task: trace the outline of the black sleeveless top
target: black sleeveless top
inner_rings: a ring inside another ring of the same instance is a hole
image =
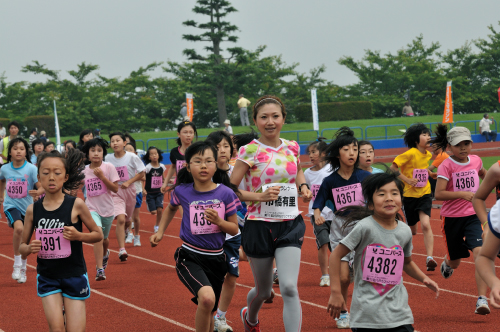
[[[45,277],[55,279],[80,276],[86,273],[86,265],[83,254],[82,242],[78,241],[71,241],[71,254],[69,257],[56,259],[47,259],[37,258],[37,273]],[[72,211],[76,198],[65,194],[63,203],[58,208],[53,211],[47,211],[43,206],[43,198],[34,203],[33,210],[33,220],[34,230],[39,229],[47,229],[60,228],[66,226],[72,226],[81,233],[82,231],[82,221],[78,217],[78,222],[74,224],[71,221]]]

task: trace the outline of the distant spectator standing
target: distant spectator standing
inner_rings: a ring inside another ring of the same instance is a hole
[[[8,160],[7,159],[8,151],[8,147],[10,140],[16,138],[18,135],[20,127],[19,123],[17,121],[13,121],[8,124],[9,136],[4,137],[0,142],[0,153],[3,158],[4,161]]]
[[[3,139],[6,135],[6,130],[2,123],[0,123],[0,139]]]
[[[101,137],[100,129],[98,127],[96,130],[95,128],[94,137],[95,138]]]
[[[224,131],[225,131],[230,134],[233,134],[233,132],[232,128],[230,124],[230,120],[228,119],[227,118],[224,122],[225,127]]]
[[[251,103],[248,99],[244,98],[243,94],[240,94],[239,97],[237,104],[240,110],[240,114],[241,122],[242,126],[250,126],[248,115],[247,108]]]
[[[184,101],[181,105],[181,108],[180,113],[183,120],[187,117],[187,105]]]
[[[77,146],[77,150],[78,148],[81,152],[82,151],[84,144],[88,141],[94,138],[92,130],[88,129],[84,129],[80,134],[79,139]]]
[[[31,146],[33,142],[33,141],[37,139],[37,128],[32,128],[31,131],[29,138],[29,145]]]
[[[479,123],[480,129],[482,135],[485,136],[487,142],[491,141],[495,142],[496,140],[497,134],[495,131],[491,131],[490,128],[490,124],[491,126],[493,118],[492,116],[490,121],[488,113],[485,113],[483,117]]]
[[[40,139],[44,142],[42,143],[46,143],[48,140],[46,136],[46,133],[43,129],[40,133]]]
[[[402,116],[405,117],[413,117],[414,115],[412,108],[409,102],[406,102],[404,108],[403,106]]]

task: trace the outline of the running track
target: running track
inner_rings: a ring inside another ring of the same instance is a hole
[[[174,267],[174,251],[183,242],[179,239],[180,219],[178,213],[158,248],[151,248],[148,242],[155,220],[147,211],[144,203],[141,212],[141,248],[126,244],[130,259],[122,264],[117,257],[118,249],[114,230],[110,234],[110,248],[112,252],[106,273],[107,281],[95,282],[95,262],[91,245],[84,245],[84,252],[89,272],[92,295],[86,302],[87,314],[87,331],[194,331],[194,319],[196,307],[190,300],[191,295],[178,279]],[[487,316],[474,315],[477,296],[475,288],[473,260],[469,258],[463,262],[450,279],[444,280],[438,270],[426,273],[442,288],[438,300],[433,293],[416,281],[405,275],[404,282],[409,294],[409,303],[415,319],[414,329],[421,331],[493,331],[498,329],[498,309]],[[8,227],[2,214],[0,221],[0,287],[1,293],[0,316],[0,332],[35,331],[48,330],[40,298],[36,294],[36,257],[31,255],[28,259],[28,280],[26,284],[19,284],[11,278],[13,261],[12,232]],[[299,292],[302,303],[303,317],[302,331],[330,331],[336,328],[335,321],[325,314],[330,289],[318,287],[320,273],[317,263],[317,252],[311,224],[306,220],[307,230],[302,252],[299,280]],[[227,316],[234,331],[243,331],[239,313],[240,309],[246,305],[246,296],[253,283],[253,278],[247,262],[241,262],[237,289]],[[282,320],[282,299],[277,295],[273,304],[264,304],[259,316],[263,331],[284,331]],[[440,228],[439,209],[433,209],[431,223],[435,238],[434,256],[440,265],[445,252]],[[426,264],[422,233],[413,237],[413,259],[422,270]],[[491,208],[495,198],[491,194],[486,205]],[[279,295],[279,288],[275,285],[275,292]],[[307,208],[302,204],[302,211]],[[497,269],[500,264],[497,259]]]

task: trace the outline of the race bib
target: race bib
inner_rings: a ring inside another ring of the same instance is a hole
[[[36,234],[36,239],[41,241],[41,248],[38,253],[38,257],[44,259],[57,259],[69,257],[71,254],[71,245],[69,240],[63,238],[63,232],[64,228],[42,229],[38,228],[34,230]]]
[[[266,191],[270,187],[280,187],[280,192],[278,197],[276,201],[262,202],[261,205],[261,211],[260,215],[265,218],[282,219],[284,220],[295,219],[300,213],[298,209],[298,199],[297,188],[295,184],[279,183],[270,183],[262,186],[262,192]]]
[[[363,267],[363,280],[379,284],[386,284],[393,285],[400,284],[401,280],[404,263],[404,255],[402,250],[393,249],[373,246],[367,246]]]
[[[161,187],[163,184],[163,180],[162,176],[152,176],[151,181],[151,187],[152,189],[161,188]]]
[[[358,205],[363,205],[364,201],[362,193],[362,187],[360,183],[350,185],[332,189],[332,192],[336,209],[339,210],[345,206]]]
[[[98,178],[89,178],[85,180],[85,183],[87,191],[87,196],[92,197],[98,196],[106,193],[107,192],[107,188],[104,183],[103,181]]]
[[[176,163],[176,169],[177,175],[179,171],[183,168],[185,163],[186,163],[185,160],[177,160]]]
[[[214,209],[218,214],[220,218],[224,219],[225,215],[225,205],[221,202],[222,203],[206,204],[190,205],[190,226],[192,234],[198,235],[201,234],[207,234],[220,233],[221,231],[218,225],[212,223],[205,219],[205,209]]]
[[[424,187],[427,185],[428,181],[428,170],[426,169],[414,169],[413,172],[413,178],[417,179],[418,181],[416,185],[413,187]]]
[[[127,168],[127,166],[122,166],[120,167],[116,167],[116,170],[120,178],[120,181],[124,182],[128,180],[129,180],[129,176]]]
[[[28,181],[8,181],[6,186],[7,194],[10,198],[23,198],[27,196],[28,190]]]
[[[315,184],[311,185],[311,191],[313,196],[312,201],[314,201],[316,197],[320,187],[320,185],[316,185]]]
[[[464,191],[471,192],[475,193],[478,189],[479,185],[479,177],[477,171],[474,169],[471,170],[458,172],[452,174],[453,184],[453,189],[455,192],[460,191]]]

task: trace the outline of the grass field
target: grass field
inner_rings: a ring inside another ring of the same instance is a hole
[[[362,137],[366,139],[365,134],[365,130],[367,126],[381,126],[392,125],[387,130],[387,136],[394,138],[402,137],[399,129],[403,129],[416,122],[422,122],[427,124],[431,124],[431,130],[434,130],[434,124],[442,122],[442,115],[434,115],[409,118],[385,118],[326,122],[320,123],[320,129],[319,133],[328,139],[332,138],[336,130],[324,130],[330,128],[332,129],[347,126],[351,127],[355,132],[358,139]],[[148,139],[163,139],[151,141],[149,145],[153,145],[165,151],[169,151],[176,146],[175,139],[177,136],[175,130],[169,131],[134,133],[133,136],[136,140],[143,140],[145,145]],[[316,139],[316,134],[313,130],[313,123],[294,123],[285,125],[282,130],[282,137],[288,139],[299,140],[302,142],[312,141]],[[454,115],[455,122],[462,121],[470,121],[472,122],[460,124],[469,128],[474,135],[475,125],[473,121],[481,120],[482,114],[465,114],[463,115]],[[385,128],[381,127],[367,129],[368,139],[385,139]],[[235,134],[249,132],[249,127],[233,126],[233,130]],[[198,131],[199,136],[205,136],[216,129],[212,128],[199,128]],[[78,135],[62,137],[61,140],[71,139],[78,141]],[[286,133],[286,131],[304,131],[299,133],[298,138],[296,132],[292,133]],[[163,138],[169,138],[167,150],[167,140]],[[102,133],[105,138],[108,133]],[[139,143],[137,148],[141,148],[141,143]],[[255,126],[252,127],[256,130]]]

